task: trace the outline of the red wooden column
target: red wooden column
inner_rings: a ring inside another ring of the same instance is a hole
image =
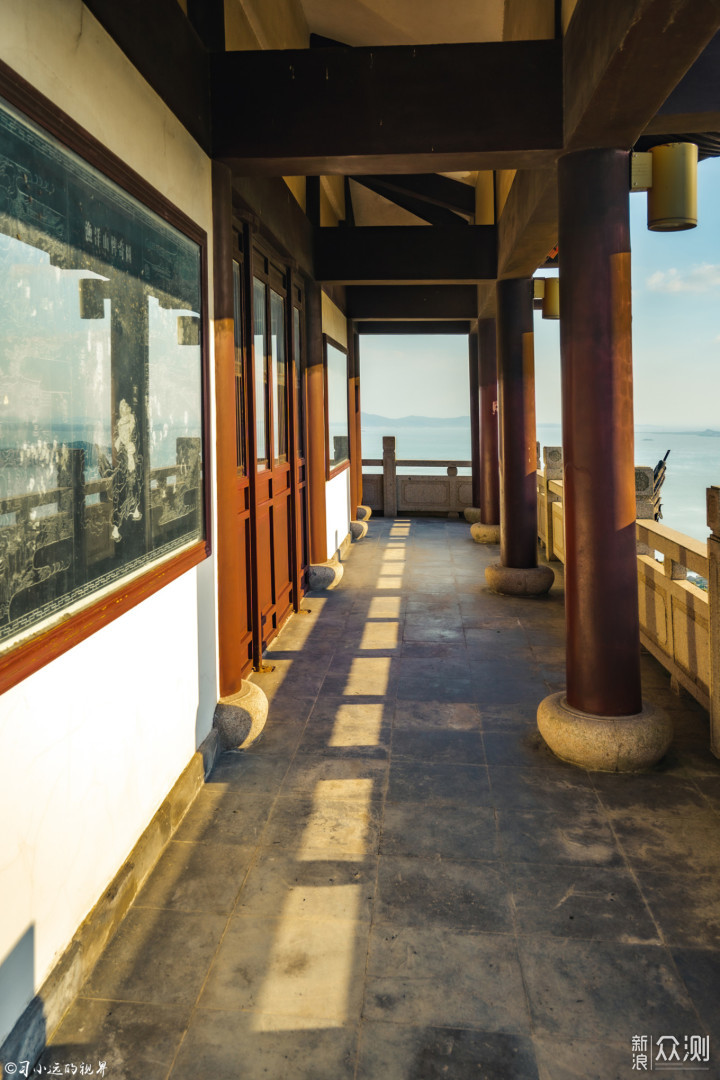
[[[500,506],[499,483],[498,428],[497,348],[495,319],[487,318],[478,321],[480,402],[480,424],[482,485],[481,524],[497,529],[496,543],[499,539]]]
[[[539,595],[548,591],[554,579],[551,568],[537,565],[537,497],[533,317],[533,288],[531,278],[502,280],[497,283],[497,352],[500,453],[500,562],[487,567],[485,572],[488,585],[497,591],[514,595]]]
[[[348,329],[349,397],[349,425],[350,447],[350,487],[351,513],[350,530],[354,540],[362,539],[368,533],[368,526],[363,516],[365,510],[362,506],[362,461],[359,364],[359,335],[353,322],[349,322]]]
[[[466,518],[472,523],[480,518],[480,510],[483,501],[480,432],[480,392],[478,338],[478,330],[472,330],[468,337],[469,371],[470,440],[471,444],[472,479],[472,499],[471,506],[465,513]]]
[[[563,422],[565,551],[565,599],[567,638],[567,695],[554,695],[539,706],[538,723],[544,738],[558,755],[583,766],[612,771],[632,771],[652,765],[665,751],[672,733],[665,717],[643,706],[641,695],[635,518],[633,401],[632,389],[630,238],[628,201],[630,165],[628,152],[604,149],[575,152],[559,162],[559,224]]]
[[[307,355],[306,378],[307,430],[307,464],[309,519],[309,555],[311,564],[324,563],[327,559],[326,504],[326,493],[325,403],[321,292],[320,285],[309,283],[306,294],[307,300]]]

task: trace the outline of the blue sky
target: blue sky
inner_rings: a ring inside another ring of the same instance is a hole
[[[698,193],[698,228],[678,233],[651,233],[646,226],[646,194],[630,195],[633,283],[633,339],[636,424],[689,428],[720,428],[720,158],[700,163]],[[361,339],[362,411],[396,417],[407,415],[457,416],[468,413],[468,373],[467,340],[463,337],[367,337]],[[537,423],[560,423],[559,323],[542,320],[537,312],[535,326]]]

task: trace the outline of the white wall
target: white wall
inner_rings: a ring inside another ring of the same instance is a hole
[[[208,560],[13,688],[0,699],[0,819],[3,823],[0,866],[0,1043],[121,865],[210,727],[217,696],[214,560]],[[142,175],[211,235],[211,173],[208,159],[78,0],[2,0],[1,58]]]
[[[332,557],[350,530],[350,491],[349,484],[350,474],[349,469],[346,469],[326,483],[326,509],[327,543],[328,558]]]

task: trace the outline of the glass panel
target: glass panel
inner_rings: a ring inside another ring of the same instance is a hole
[[[275,397],[274,434],[274,458],[276,462],[287,462],[287,440],[288,416],[286,378],[285,315],[285,303],[280,295],[271,290],[271,339],[272,361],[272,379]]]
[[[266,285],[255,277],[253,290],[254,302],[254,358],[257,459],[257,468],[266,468],[268,461],[268,452],[267,435],[268,423],[267,364],[265,348],[266,326],[266,309],[265,305]]]
[[[237,470],[245,474],[245,436],[243,363],[242,342],[243,333],[242,314],[243,310],[242,299],[242,284],[241,269],[238,261],[233,261],[234,311],[235,378],[236,449]]]
[[[6,646],[47,619],[60,617],[67,607],[203,536],[202,424],[200,248],[10,108],[0,104],[0,393],[0,643]]]
[[[295,365],[295,378],[297,405],[298,427],[298,453],[301,458],[305,458],[305,425],[303,383],[303,363],[301,329],[301,314],[299,308],[293,308],[293,334]]]
[[[348,407],[348,372],[347,355],[327,342],[326,351],[328,408],[329,459],[330,469],[349,460]]]

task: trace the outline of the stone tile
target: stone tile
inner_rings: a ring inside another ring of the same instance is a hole
[[[513,929],[507,884],[498,864],[473,862],[442,861],[442,872],[432,860],[381,855],[378,868],[378,891],[375,907],[375,918],[378,923],[419,926],[436,925],[460,930],[511,933]]]
[[[706,805],[710,805],[715,812],[720,814],[720,779],[713,777],[695,777],[693,780],[693,787],[701,794]]]
[[[409,676],[399,678],[397,686],[397,701],[416,702],[422,702],[430,700],[439,700],[448,704],[453,703],[474,703],[477,697],[477,689],[474,680],[469,676],[449,679],[443,676]]]
[[[420,730],[435,731],[439,729],[446,731],[467,731],[474,732],[480,730],[480,713],[477,705],[473,703],[451,703],[437,699],[415,702],[397,701],[395,709],[393,723],[394,731],[405,730]]]
[[[380,802],[371,796],[371,789],[358,786],[354,798],[331,798],[299,796],[280,797],[275,805],[262,838],[262,845],[296,852],[296,857],[303,861],[318,859],[348,859],[352,861],[377,852],[379,841],[380,817]]]
[[[539,1080],[626,1080],[633,1075],[632,1068],[631,1036],[625,1046],[614,1046],[605,1041],[601,1042],[559,1041],[553,1038],[533,1038],[539,1072]]]
[[[537,731],[537,702],[522,702],[521,703],[501,704],[484,703],[479,710],[482,728],[483,732],[512,733],[516,732]]]
[[[672,957],[698,1014],[702,1025],[711,1038],[710,1051],[713,1065],[716,1070],[720,1059],[720,1014],[718,1010],[718,1002],[720,998],[720,952],[706,949],[672,949]],[[690,1033],[699,1033],[697,1023],[694,1028],[687,1028]]]
[[[421,642],[465,645],[465,639],[462,625],[453,624],[454,620],[447,622],[436,620],[421,620],[416,622],[407,616],[403,633],[403,641]]]
[[[242,793],[256,793],[264,795],[277,793],[287,770],[289,761],[286,757],[255,756],[239,751],[222,753],[207,782],[209,785],[222,784]]]
[[[82,989],[83,996],[87,997],[159,1004],[190,1005],[196,1000],[227,922],[226,916],[207,913],[191,913],[132,907]]]
[[[662,933],[665,943],[671,946],[693,946],[711,948],[720,948],[720,909],[717,878],[716,874],[681,874],[676,871],[661,873],[650,871],[640,871],[637,876],[650,909]]]
[[[474,764],[485,764],[485,753],[481,731],[465,731],[443,730],[441,726],[440,730],[428,731],[397,728],[392,736],[392,751],[393,759],[404,758],[412,760],[441,763]]]
[[[293,757],[301,740],[306,722],[288,722],[267,724],[254,743],[242,752],[249,757],[269,757],[282,758],[287,764]]]
[[[356,1059],[357,1031],[353,1026],[327,1027],[310,1023],[303,1029],[295,1016],[200,1010],[196,1012],[168,1080],[276,1080],[353,1080]]]
[[[306,727],[299,747],[301,755],[314,754],[338,758],[345,757],[360,757],[384,760],[389,754],[391,735],[391,709],[382,704],[365,702],[340,706],[334,720],[311,718]]]
[[[457,660],[460,652],[467,656],[467,652],[462,645],[457,642],[451,643],[442,643],[422,641],[414,641],[403,640],[401,646],[401,654],[402,658],[436,661],[441,660],[449,661]]]
[[[487,762],[491,765],[502,765],[576,772],[577,768],[557,758],[548,747],[536,726],[524,725],[509,731],[483,731],[483,741]]]
[[[174,840],[248,845],[257,844],[264,829],[274,800],[273,796],[254,794],[242,794],[222,783],[204,785],[199,792],[174,835]]]
[[[507,864],[518,934],[524,935],[549,935],[560,937],[619,941],[636,944],[660,944],[658,933],[641,893],[628,870],[602,867],[545,865],[525,863]]]
[[[710,808],[690,806],[646,809],[635,808],[621,811],[609,811],[612,826],[623,850],[632,866],[637,870],[651,870],[690,874],[718,873],[720,869],[720,831],[715,813]]]
[[[528,810],[561,812],[571,816],[577,812],[600,809],[597,798],[586,773],[578,769],[568,771],[557,769],[530,769],[493,765],[488,767],[492,792],[493,803],[499,810]]]
[[[254,853],[255,846],[243,846],[224,843],[194,843],[171,840],[135,902],[137,907],[166,908],[182,911],[203,911],[229,914],[232,910]]]
[[[492,806],[486,766],[475,765],[437,764],[400,759],[391,761],[390,776],[387,798],[389,802],[432,803],[457,803],[467,806]]]
[[[628,1046],[633,1034],[660,1035],[668,1032],[679,1035],[697,1030],[697,1022],[687,991],[675,972],[669,953],[661,946],[524,937],[519,940],[520,958],[536,1036],[552,1038],[562,1044],[568,1041],[597,1042]]]
[[[498,831],[502,853],[505,859],[516,862],[540,863],[554,865],[624,866],[624,860],[607,820],[599,808],[584,807],[570,814],[544,811],[500,809],[497,814]]]
[[[357,1080],[436,1080],[444,1076],[456,1080],[538,1080],[533,1044],[528,1037],[513,1033],[442,1027],[403,1027],[397,1024],[366,1022],[361,1033]]]
[[[440,805],[426,806],[413,803],[388,803],[385,810],[380,850],[383,855],[401,855],[436,859],[455,859],[463,861],[497,859],[499,854],[495,814],[492,808],[460,805]]]
[[[649,773],[638,775],[592,773],[592,783],[603,804],[611,814],[628,810],[648,811],[656,809],[666,810],[675,808],[684,812],[694,807],[699,808],[703,806],[703,800],[697,788],[691,780],[665,774],[660,768]]]
[[[382,926],[374,928],[371,936],[364,1010],[364,1020],[395,1024],[473,1028],[484,1032],[499,1031],[529,1034],[529,1019],[515,941],[512,935],[464,933],[448,929]]]
[[[337,1027],[359,1020],[368,931],[367,925],[354,920],[332,919],[297,919],[293,914],[302,899],[292,900],[283,917],[275,920],[250,917],[233,917],[222,941],[199,1002],[199,1009],[214,1009],[283,1015],[294,1020],[293,1027]]]
[[[108,1078],[115,1080],[135,1080],[140,1076],[145,1080],[164,1080],[188,1023],[191,1010],[189,1005],[177,1005],[100,1001],[79,997],[70,1007],[37,1065],[45,1072],[50,1072],[58,1061],[64,1074],[65,1065],[78,1067],[84,1062],[96,1070],[100,1061],[106,1061]]]
[[[294,853],[277,852],[271,849],[264,849],[258,855],[245,882],[235,910],[236,915],[272,918],[278,918],[291,909],[295,918],[356,920],[370,922],[377,870],[375,859],[298,861]]]
[[[388,768],[387,762],[371,757],[352,757],[304,752],[299,752],[290,767],[280,790],[283,796],[295,794],[312,794],[321,786],[324,795],[345,798],[350,797],[357,786],[356,781],[361,780],[360,790],[366,791],[369,787],[374,798],[381,795],[385,786]]]

